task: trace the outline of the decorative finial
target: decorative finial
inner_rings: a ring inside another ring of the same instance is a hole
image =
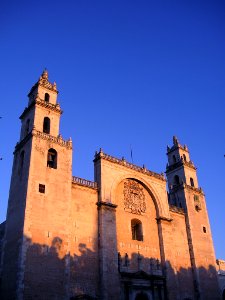
[[[53,89],[56,90],[57,90],[57,86],[55,81],[53,84]]]
[[[178,143],[178,140],[176,136],[173,136],[173,143],[174,145],[178,145],[179,141]]]
[[[48,80],[48,72],[46,68],[45,68],[41,76],[42,78]]]

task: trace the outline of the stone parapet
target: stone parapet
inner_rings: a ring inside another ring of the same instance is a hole
[[[121,159],[116,158],[107,154],[103,153],[102,149],[100,149],[100,151],[95,153],[94,163],[100,159],[104,159],[113,163],[115,163],[134,170],[138,172],[140,172],[147,175],[152,176],[163,181],[167,181],[166,180],[163,173],[161,174],[148,170],[147,170],[145,166],[141,167],[126,161],[124,157]]]
[[[52,142],[60,145],[61,146],[71,149],[72,149],[72,141],[70,138],[68,141],[64,140],[63,139],[61,135],[59,135],[56,137],[49,134],[47,134],[43,132],[38,131],[34,128],[32,131],[32,135]]]
[[[37,97],[31,102],[29,106],[25,108],[23,112],[19,118],[21,119],[25,118],[24,117],[31,109],[33,107],[36,105],[38,105],[51,110],[52,111],[56,112],[60,114],[64,113],[63,112],[60,108],[60,107],[59,103],[55,104],[50,103],[43,100],[37,95]]]
[[[182,156],[181,159],[177,162],[171,165],[167,165],[166,169],[166,173],[168,173],[182,166],[186,166],[195,170],[198,169],[193,165],[195,164],[191,161],[188,161],[190,162],[184,160]]]
[[[170,188],[170,193],[176,192],[177,191],[181,189],[185,189],[186,187],[186,189],[194,191],[194,192],[199,194],[204,195],[204,193],[201,187],[197,188],[189,185],[183,182],[180,184],[174,185],[171,187]]]
[[[73,176],[72,179],[72,183],[87,187],[94,189],[98,189],[98,187],[97,182],[90,181],[79,177]]]
[[[34,127],[33,130],[28,133],[25,138],[18,143],[16,144],[14,153],[18,151],[32,136],[35,136],[49,141],[60,145],[61,146],[65,147],[69,149],[72,149],[72,140],[70,139],[67,141],[62,139],[61,135],[60,135],[56,137],[49,134],[47,134],[43,132],[37,131]]]

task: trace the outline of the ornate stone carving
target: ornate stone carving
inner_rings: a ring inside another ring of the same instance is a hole
[[[57,92],[57,89],[55,81],[52,85],[48,80],[48,71],[45,69],[39,79],[38,84],[39,84],[44,87],[46,87],[46,88]]]
[[[124,196],[124,209],[134,214],[141,214],[145,212],[146,210],[145,195],[143,189],[143,187],[137,182],[133,180],[129,180],[129,179],[124,182],[124,188],[123,192]]]
[[[94,163],[100,159],[104,159],[113,163],[117,164],[122,165],[127,168],[131,169],[135,171],[143,173],[147,175],[152,176],[156,178],[161,180],[166,181],[164,174],[162,175],[146,169],[144,165],[143,168],[128,162],[124,159],[119,159],[109,155],[105,153],[104,154],[101,148],[100,151],[95,153]]]

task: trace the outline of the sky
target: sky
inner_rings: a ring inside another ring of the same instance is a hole
[[[60,131],[64,139],[73,138],[73,175],[93,180],[93,159],[95,151],[101,147],[105,153],[119,158],[123,156],[131,162],[130,150],[132,149],[134,163],[159,173],[165,172],[167,160],[166,147],[172,144],[173,135],[177,136],[181,144],[187,144],[190,151],[191,158],[197,167],[199,183],[205,194],[217,258],[225,259],[224,229],[225,225],[225,184],[224,180],[225,162],[225,141],[224,137],[225,119],[225,1],[191,1],[116,0],[100,1],[96,0],[52,1],[8,1],[2,0],[0,6],[0,89],[1,93],[0,128],[1,141],[0,158],[1,185],[0,190],[0,222],[4,221],[6,213],[14,148],[19,139],[20,127],[19,117],[28,103],[27,95],[32,85],[36,83],[44,68],[48,69],[50,82],[56,81],[59,92],[58,100],[64,112],[61,118]]]

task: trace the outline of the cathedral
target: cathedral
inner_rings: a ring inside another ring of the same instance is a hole
[[[19,141],[15,147],[6,221],[0,225],[0,250],[1,254],[0,277],[0,300],[73,300],[78,299],[109,300],[220,300],[216,262],[213,243],[207,211],[204,192],[199,186],[195,164],[191,161],[188,147],[181,144],[175,136],[172,145],[167,147],[168,162],[165,174],[160,174],[107,154],[101,149],[94,155],[94,181],[72,176],[72,140],[64,140],[59,131],[60,118],[62,111],[57,101],[58,93],[56,83],[51,83],[48,78],[48,73],[46,69],[31,89],[28,95],[28,104],[21,115],[21,131]]]

